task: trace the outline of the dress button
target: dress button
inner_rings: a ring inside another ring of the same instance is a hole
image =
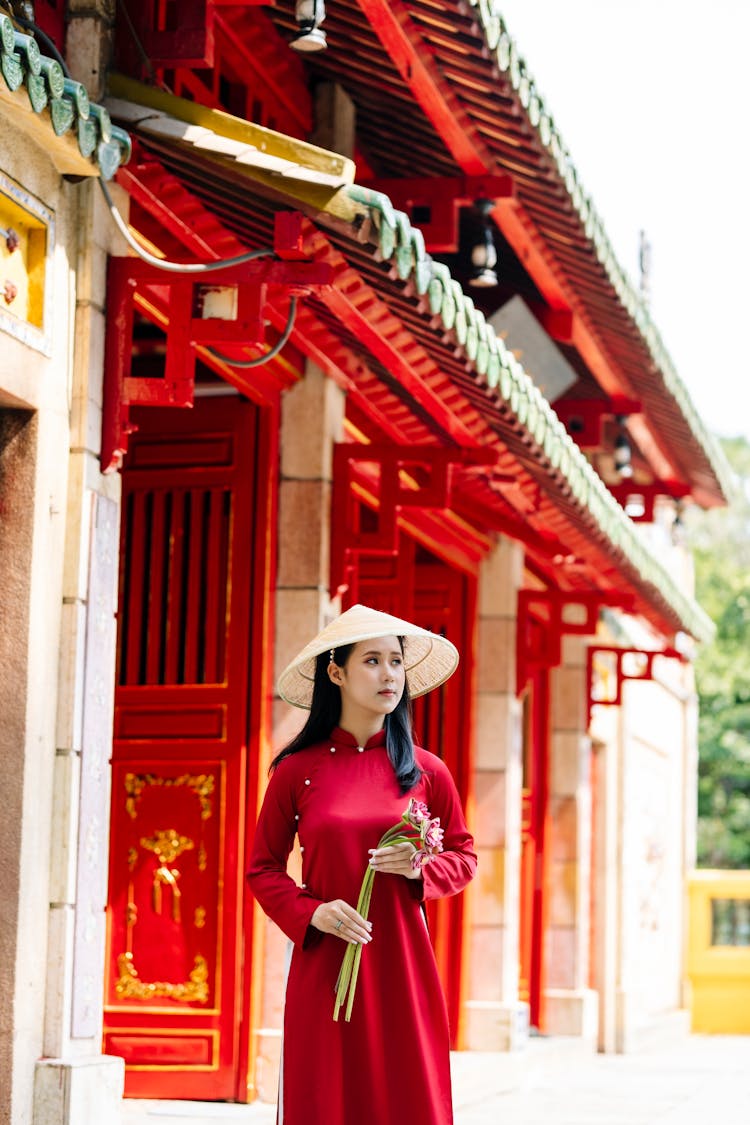
[[[296,814],[295,816],[295,820],[298,821],[299,821],[300,817],[299,814]]]
[[[304,782],[306,786],[311,784],[311,782],[309,778],[306,778]]]
[[[304,889],[306,888],[306,883],[303,882],[301,885],[301,888]]]
[[[300,852],[303,853],[305,849],[304,846],[300,845]]]
[[[330,751],[331,753],[335,753],[336,752],[336,748],[332,746],[331,748],[330,746]]]
[[[357,747],[358,751],[358,752],[363,753],[364,751],[364,747],[361,746]]]

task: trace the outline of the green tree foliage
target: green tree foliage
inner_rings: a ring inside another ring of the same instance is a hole
[[[695,554],[696,596],[717,625],[715,641],[701,650],[696,667],[700,709],[699,730],[698,865],[722,868],[750,868],[750,443],[742,437],[721,442],[738,480],[737,494],[729,508],[696,514],[691,521],[690,541]]]

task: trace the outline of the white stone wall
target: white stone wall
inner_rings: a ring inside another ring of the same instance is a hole
[[[9,1081],[2,1096],[13,1125],[30,1122],[34,1065],[43,1049],[50,850],[59,644],[60,640],[69,438],[73,290],[70,264],[73,224],[70,193],[37,147],[14,132],[2,131],[0,135],[0,167],[14,182],[37,198],[54,216],[54,245],[50,247],[46,283],[53,291],[50,332],[52,355],[47,355],[4,332],[0,333],[0,384],[5,401],[35,412],[36,441],[28,453],[32,483],[29,517],[32,529],[31,556],[12,560],[28,574],[29,602],[24,618],[16,623],[15,647],[23,653],[19,673],[25,682],[14,685],[19,700],[25,690],[22,744],[13,748],[13,760],[2,761],[3,773],[11,769],[20,773],[20,805],[7,813],[19,816],[13,827],[13,847],[3,847],[4,862],[18,863],[18,889],[15,901],[3,903],[4,926],[13,928],[8,947],[14,950],[9,993],[3,995],[2,1004],[13,1022]],[[2,835],[12,831],[6,823]]]
[[[111,744],[111,694],[114,682],[114,603],[118,548],[119,480],[99,474],[106,256],[114,248],[113,231],[94,180],[75,185],[63,182],[41,149],[14,130],[0,130],[0,169],[54,213],[55,237],[46,284],[52,289],[49,355],[0,332],[0,402],[32,411],[37,438],[32,447],[31,546],[29,556],[12,560],[28,574],[28,607],[13,642],[25,651],[17,697],[25,696],[22,744],[13,747],[13,759],[0,762],[1,769],[17,771],[19,802],[2,854],[18,866],[16,901],[3,902],[3,948],[15,951],[8,987],[0,1000],[3,1026],[12,1028],[8,1070],[0,1094],[0,1118],[11,1124],[114,1121],[122,1078],[120,1061],[101,1060],[101,986],[108,835],[108,760]],[[89,613],[92,542],[98,591],[94,616]],[[86,916],[76,919],[77,906],[85,902]],[[83,792],[86,812],[83,825],[79,816]],[[76,942],[79,954],[74,982]]]
[[[622,831],[621,848],[628,861],[623,864],[623,931],[621,985],[623,1012],[622,1046],[625,1050],[639,1033],[656,1025],[662,1017],[678,1011],[682,1007],[685,874],[688,839],[685,816],[687,791],[694,786],[694,776],[688,766],[689,733],[687,724],[693,717],[685,693],[655,682],[626,684],[625,689],[621,750],[623,756]]]
[[[654,664],[654,681],[624,683],[622,707],[594,708],[592,730],[598,777],[594,874],[594,946],[592,953],[600,1005],[599,1049],[629,1051],[645,1039],[674,1029],[685,1030],[684,946],[686,925],[685,895],[686,877],[694,858],[697,718],[691,666],[658,659]]]

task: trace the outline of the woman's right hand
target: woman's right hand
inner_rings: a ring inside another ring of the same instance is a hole
[[[320,904],[313,913],[311,920],[312,925],[322,932],[331,934],[351,944],[366,944],[372,940],[372,924],[364,919],[356,910],[343,900],[338,899]]]

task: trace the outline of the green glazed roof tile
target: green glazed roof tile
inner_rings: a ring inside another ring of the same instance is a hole
[[[50,139],[71,134],[72,140],[54,142],[55,145],[71,146],[75,156],[75,170],[86,172],[86,163],[92,163],[92,174],[97,172],[109,180],[129,158],[132,146],[128,134],[123,130],[114,128],[104,107],[90,102],[85,86],[67,77],[58,61],[41,53],[36,39],[16,29],[10,17],[0,13],[0,103],[5,93],[12,95],[25,86],[29,105],[35,116],[48,118]],[[70,153],[71,148],[62,147],[54,150],[60,153]]]
[[[407,248],[411,255],[411,277],[424,283],[430,313],[440,319],[445,330],[454,332],[480,380],[490,388],[497,389],[521,425],[525,426],[552,469],[560,473],[576,501],[608,540],[623,552],[645,582],[653,586],[671,607],[686,631],[701,641],[713,636],[713,623],[699,605],[681,591],[663,564],[652,555],[639,536],[636,528],[569,434],[553,409],[474,303],[464,292],[445,264],[434,261],[424,250],[424,242],[417,238],[407,216],[396,210],[387,196],[357,184],[345,189],[350,199],[364,206],[377,236],[380,253],[384,260],[396,260]],[[494,362],[485,366],[479,360],[480,342]]]
[[[11,92],[15,92],[23,83],[24,75],[24,70],[22,65],[20,56],[11,51],[2,50],[0,53],[0,70],[6,85]]]
[[[57,97],[50,100],[50,116],[53,129],[57,136],[62,136],[71,129],[75,118],[75,111],[73,103],[70,99]]]

